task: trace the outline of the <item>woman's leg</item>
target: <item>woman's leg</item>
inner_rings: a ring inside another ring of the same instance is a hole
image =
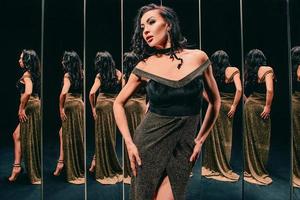
[[[163,180],[158,190],[156,196],[155,194],[154,200],[174,200],[174,199],[171,186],[168,176],[166,176]]]
[[[91,165],[89,169],[90,172],[93,173],[95,169],[95,163],[96,165],[95,161],[96,157],[94,153],[93,157],[93,161],[92,159]]]
[[[64,159],[63,146],[62,133],[62,129],[61,127],[59,131],[60,147],[60,152],[59,157],[56,168],[53,174],[55,176],[59,176],[61,171],[62,170],[64,166],[64,161],[63,163]]]
[[[14,149],[14,162],[11,175],[10,176],[8,179],[10,180],[8,181],[15,181],[20,173],[21,171],[21,149],[20,132],[20,124],[18,124],[18,125],[13,133]]]

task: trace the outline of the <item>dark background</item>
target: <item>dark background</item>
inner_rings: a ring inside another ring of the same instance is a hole
[[[242,79],[242,50],[240,20],[240,1],[238,0],[225,1],[221,0],[206,0],[201,2],[201,42],[202,50],[206,52],[209,57],[217,50],[224,50],[230,56],[230,65],[239,68],[240,72],[240,76]],[[217,181],[215,180],[202,177],[201,182],[201,199],[216,199],[220,200],[233,199],[237,200],[242,198],[242,182],[243,169],[242,140],[242,97],[235,113],[233,128],[232,143],[232,154],[230,164],[234,172],[240,175],[239,181],[234,183]]]
[[[43,195],[45,200],[52,200],[64,198],[65,199],[84,199],[84,185],[75,185],[71,184],[66,181],[65,173],[62,173],[59,178],[52,175],[59,157],[59,136],[58,132],[61,125],[59,110],[59,97],[61,89],[63,77],[63,72],[61,62],[64,51],[75,50],[83,61],[83,35],[84,31],[83,26],[84,18],[83,0],[66,0],[62,1],[56,0],[46,0],[45,3],[44,40],[44,56],[43,89],[43,116],[43,161],[44,166],[43,170],[44,180]]]
[[[289,51],[288,47],[287,30],[287,13],[286,11],[287,5],[285,0],[275,0],[271,1],[265,0],[244,0],[243,5],[244,49],[245,56],[252,49],[256,48],[262,50],[267,58],[267,64],[273,68],[277,79],[275,84],[274,95],[271,114],[272,124],[271,138],[269,158],[267,166],[267,170],[273,180],[272,184],[268,186],[262,187],[251,184],[244,183],[244,200],[257,199],[271,200],[290,199],[290,186],[291,158],[290,147],[291,143],[290,118],[290,104],[289,99],[290,95],[288,66],[288,55]]]
[[[25,172],[18,177],[18,182],[14,184],[7,184],[6,179],[11,174],[12,166],[14,162],[12,134],[18,124],[18,110],[20,98],[20,94],[16,89],[16,83],[22,75],[22,72],[18,62],[22,49],[34,49],[40,58],[41,54],[41,0],[22,1],[0,0],[0,25],[1,29],[0,46],[1,69],[0,88],[1,94],[0,103],[2,106],[0,120],[0,153],[1,157],[0,162],[0,193],[1,199],[7,199],[13,197],[19,199],[38,199],[41,195],[41,186],[37,186],[31,185]]]
[[[274,68],[277,78],[275,94],[272,110],[272,124],[271,145],[268,169],[274,181],[269,187],[253,186],[245,183],[245,199],[288,199],[290,188],[290,151],[289,102],[290,90],[288,86],[288,55],[286,23],[286,0],[243,0],[244,34],[244,51],[245,55],[251,48],[260,48],[265,54],[268,59],[268,64]],[[43,121],[44,127],[43,131],[44,181],[44,199],[84,199],[84,186],[74,186],[67,183],[63,174],[58,178],[53,178],[52,173],[55,168],[59,153],[59,141],[58,132],[60,125],[58,102],[63,74],[61,63],[62,54],[66,50],[75,50],[83,60],[83,0],[77,0],[46,0],[45,11],[43,94]],[[1,46],[0,46],[2,73],[0,81],[2,98],[0,100],[2,106],[0,132],[0,180],[1,184],[0,191],[1,198],[5,199],[14,195],[14,199],[37,199],[40,194],[40,186],[32,186],[27,183],[27,178],[24,174],[19,177],[21,181],[16,184],[8,185],[4,183],[4,177],[10,175],[13,161],[13,149],[12,134],[18,122],[17,114],[19,103],[19,94],[15,87],[16,82],[22,75],[17,63],[22,49],[34,49],[41,57],[41,0],[22,1],[0,0],[0,7]],[[121,41],[120,0],[103,1],[87,0],[86,83],[87,94],[94,80],[93,60],[97,50],[108,50],[113,56],[119,69],[121,69]],[[238,67],[242,66],[240,56],[239,26],[237,20],[239,13],[235,12],[237,5],[236,1],[201,0],[202,20],[202,48],[208,55],[221,48],[227,51],[231,58],[231,64]],[[192,48],[199,48],[199,25],[198,0],[183,1],[163,0],[163,4],[172,7],[178,13],[183,34],[187,37],[190,44],[196,45]],[[124,42],[124,52],[129,50],[133,26],[133,19],[139,7],[151,2],[159,4],[159,0],[154,1],[124,0]],[[214,184],[206,185],[200,184],[199,160],[195,167],[194,175],[188,189],[187,199],[199,199],[201,193],[217,193],[223,196],[225,191],[218,185]],[[292,46],[300,45],[299,32],[300,34],[298,15],[300,1],[291,0],[291,30]],[[87,166],[89,166],[93,148],[93,123],[88,102],[86,100],[87,126]],[[111,195],[109,191],[114,191],[115,198],[119,199],[120,185],[113,189],[91,189],[90,184],[90,179],[88,175],[88,195],[98,194],[98,198],[103,197],[97,192],[104,191],[100,194]],[[206,187],[216,187],[222,189],[222,193],[215,190],[205,190]],[[233,168],[239,164],[232,163]],[[218,197],[213,199],[222,199]]]

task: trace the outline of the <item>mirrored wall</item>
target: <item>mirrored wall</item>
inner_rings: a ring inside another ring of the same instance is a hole
[[[130,199],[131,181],[133,176],[126,146],[117,126],[113,111],[113,105],[119,92],[125,87],[133,70],[141,58],[132,52],[132,42],[135,26],[135,17],[142,6],[152,3],[170,7],[177,13],[182,34],[187,39],[188,49],[200,49],[206,53],[210,60],[214,77],[221,97],[221,107],[217,120],[201,149],[201,154],[193,166],[187,185],[185,198],[189,200],[199,199],[212,200],[239,199],[271,200],[300,199],[299,144],[299,117],[300,43],[299,39],[300,27],[298,16],[300,9],[300,0],[233,0],[229,1],[215,0],[115,0],[107,1],[85,0],[66,1],[48,0],[35,0],[28,2],[1,0],[0,7],[2,75],[0,91],[2,95],[0,102],[3,107],[1,116],[0,165],[0,194],[2,198],[31,199],[87,199]],[[150,84],[144,81],[124,106],[130,134],[134,139],[135,131],[149,111],[149,98],[146,94]],[[207,112],[208,102],[203,98],[198,129]]]

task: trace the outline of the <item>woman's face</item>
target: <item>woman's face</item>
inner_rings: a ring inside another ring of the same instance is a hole
[[[141,19],[141,23],[140,25],[143,32],[143,37],[144,39],[150,47],[154,47],[159,49],[162,48],[168,48],[170,47],[170,43],[168,34],[169,26],[165,20],[160,14],[158,9],[154,10],[152,10],[145,13],[144,14]]]
[[[21,53],[20,57],[18,63],[19,61],[19,65],[22,69],[24,67],[23,58],[23,53]]]

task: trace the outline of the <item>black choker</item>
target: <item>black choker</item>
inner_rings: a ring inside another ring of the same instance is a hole
[[[155,49],[155,53],[158,54],[163,54],[170,55],[171,53],[171,47],[169,48],[159,49]]]

